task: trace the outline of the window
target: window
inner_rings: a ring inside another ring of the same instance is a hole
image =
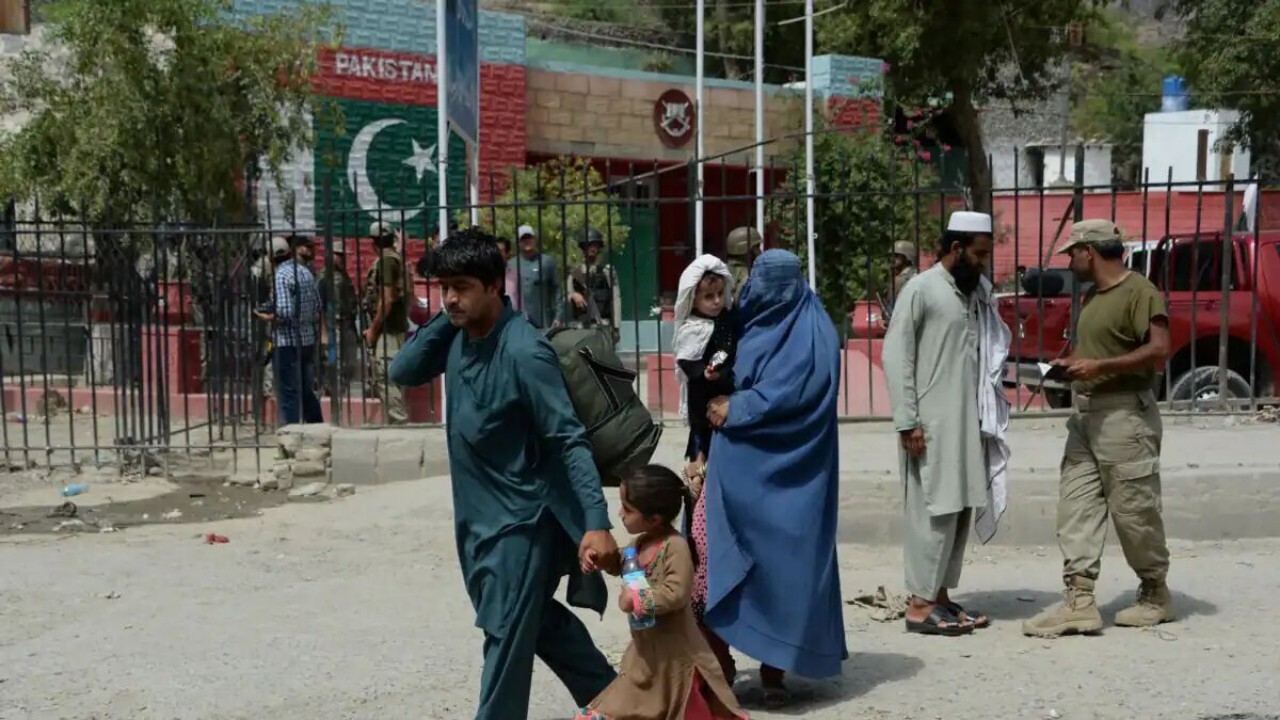
[[[30,33],[30,11],[27,0],[0,0],[0,34],[12,34],[25,35]]]
[[[1171,292],[1220,292],[1222,288],[1221,279],[1223,243],[1216,238],[1174,239],[1172,248],[1156,252],[1152,260],[1152,272],[1156,286]],[[1245,254],[1236,242],[1237,254],[1233,257],[1231,290],[1241,287],[1240,279],[1247,276],[1247,268],[1244,263]]]

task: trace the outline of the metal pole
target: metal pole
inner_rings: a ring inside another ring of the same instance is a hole
[[[447,195],[448,189],[449,133],[448,116],[448,102],[449,92],[446,30],[447,12],[445,0],[437,0],[436,5],[437,26],[436,31],[437,51],[436,55],[437,97],[438,120],[437,124],[438,192],[438,231],[441,238],[447,237],[448,219]]]
[[[810,286],[816,288],[816,263],[815,252],[816,240],[815,217],[815,196],[813,90],[813,0],[805,0],[805,105],[806,161],[806,229],[807,233],[808,277]]]
[[[447,13],[445,0],[436,0],[436,37],[437,47],[436,60],[438,120],[437,124],[438,198],[439,207],[437,233],[442,242],[447,238],[448,220],[448,157],[449,153],[448,98],[449,93],[446,31]],[[447,425],[447,402],[445,396],[445,383],[442,378],[441,387],[441,423]],[[441,307],[443,307],[443,291],[441,297]]]
[[[697,0],[696,9],[696,54],[695,111],[696,187],[694,220],[695,243],[696,255],[701,256],[704,251],[703,215],[704,211],[703,200],[704,189],[703,160],[705,153],[703,128],[705,123],[704,110],[705,42],[705,0]]]
[[[755,101],[755,160],[756,172],[755,183],[756,205],[756,230],[760,233],[762,249],[764,245],[765,216],[764,139],[765,135],[764,92],[764,41],[765,7],[764,0],[755,0],[755,24],[754,33],[755,53],[754,57]]]
[[[471,150],[472,154],[470,166],[470,223],[473,227],[479,225],[480,183],[479,177],[480,173],[480,149],[478,139],[476,144],[472,146]]]
[[[1233,410],[1232,398],[1229,394],[1229,314],[1233,256],[1235,247],[1234,236],[1233,206],[1234,198],[1234,174],[1228,174],[1225,185],[1224,202],[1224,227],[1222,239],[1221,281],[1220,332],[1218,354],[1218,385],[1219,397],[1224,411]]]
[[[475,142],[472,149],[473,153],[471,168],[472,176],[470,192],[471,200],[470,222],[472,226],[479,226],[480,185],[480,164],[482,121],[479,115],[479,96],[483,92],[480,68],[481,67],[478,26],[480,22],[480,7],[478,1],[476,7],[477,15],[474,21],[477,23],[476,42],[477,61],[475,70],[476,74],[475,85],[477,89],[477,122]]]

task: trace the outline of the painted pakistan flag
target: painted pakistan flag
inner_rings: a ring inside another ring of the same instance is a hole
[[[410,237],[423,238],[433,233],[438,223],[437,109],[433,107],[335,99],[345,119],[344,133],[335,133],[333,128],[316,121],[315,178],[332,177],[332,194],[327,208],[320,201],[317,221],[323,226],[328,222],[336,235],[355,236],[366,234],[371,223],[381,220],[403,226]],[[466,179],[465,144],[461,137],[451,131],[449,153],[449,206],[461,209],[465,203]]]

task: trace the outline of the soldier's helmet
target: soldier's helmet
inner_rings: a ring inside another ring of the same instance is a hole
[[[753,227],[746,226],[733,229],[726,238],[726,256],[733,258],[746,258],[752,248],[760,246],[761,242],[760,233]]]
[[[892,254],[896,255],[900,255],[906,258],[912,265],[916,264],[918,256],[917,249],[914,244],[908,241],[899,241],[894,243]]]
[[[585,249],[593,243],[602,247],[606,244],[604,237],[600,231],[594,228],[587,228],[578,243],[580,248]]]

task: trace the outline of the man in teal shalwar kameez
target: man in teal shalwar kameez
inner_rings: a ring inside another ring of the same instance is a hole
[[[406,344],[389,368],[392,381],[405,386],[419,386],[446,372],[447,433],[455,512],[456,541],[463,577],[484,635],[484,666],[477,720],[522,720],[527,717],[534,657],[539,657],[558,675],[579,705],[586,705],[616,676],[579,619],[553,597],[562,577],[569,574],[568,603],[602,613],[609,597],[601,576],[580,574],[580,560],[616,555],[608,511],[585,431],[573,411],[555,352],[539,332],[511,308],[503,289],[505,269],[494,238],[472,228],[450,238],[430,258],[431,273],[441,281],[445,308]]]

